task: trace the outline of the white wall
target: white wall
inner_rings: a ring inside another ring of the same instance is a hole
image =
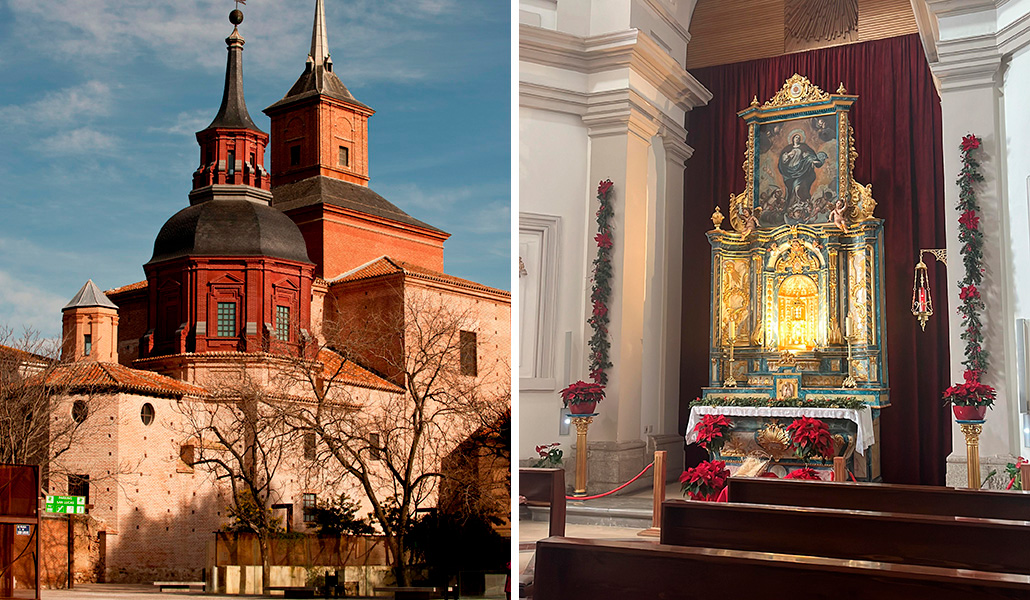
[[[519,212],[558,216],[561,220],[557,251],[557,280],[560,286],[556,305],[539,307],[553,312],[553,327],[544,333],[544,342],[552,347],[551,371],[554,382],[549,386],[520,379],[519,403],[522,458],[531,456],[536,445],[560,441],[568,448],[569,436],[558,436],[561,404],[557,391],[571,382],[565,380],[565,332],[572,332],[571,365],[570,381],[587,378],[583,344],[586,326],[587,254],[589,216],[586,173],[587,157],[587,129],[578,115],[521,107],[519,116],[520,136],[519,163],[520,175]],[[537,315],[528,315],[535,323]]]
[[[1005,212],[999,224],[1006,232],[1008,250],[1006,271],[1008,275],[1006,283],[1010,290],[1012,318],[988,332],[1010,338],[1006,346],[1014,349],[1016,342],[1015,319],[1030,319],[1030,210],[1028,194],[1030,187],[1030,114],[1027,110],[1027,102],[1030,97],[1030,48],[1024,47],[1013,53],[1004,71],[1003,118],[1005,137]],[[1020,411],[1026,412],[1026,407],[1012,406],[1009,412],[1010,421],[1007,434],[1015,438],[1008,446],[1013,454],[1027,456],[1030,452],[1020,432]],[[1019,395],[1016,378],[1016,352],[1012,351],[1004,357],[1006,371],[1012,373],[1008,390],[1014,406]],[[1000,363],[1001,357],[994,357],[993,363]]]

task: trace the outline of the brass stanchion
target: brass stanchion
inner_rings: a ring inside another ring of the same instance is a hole
[[[979,437],[982,431],[983,421],[975,422],[965,422],[959,421],[960,428],[965,437],[966,442],[967,456],[968,486],[971,489],[979,489],[981,485],[979,458]]]
[[[654,455],[653,490],[653,504],[652,527],[642,531],[637,535],[651,537],[656,537],[660,536],[661,523],[661,506],[665,498],[666,486],[666,465],[667,451],[655,451]]]
[[[576,464],[575,487],[573,496],[586,496],[587,474],[587,437],[588,427],[592,422],[597,413],[585,415],[576,415],[570,414],[572,423],[575,425],[577,434],[576,449],[577,454],[576,459]]]

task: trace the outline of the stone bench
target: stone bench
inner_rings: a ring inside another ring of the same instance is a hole
[[[281,591],[284,598],[315,598],[316,589],[300,586],[268,586],[267,589],[271,592]]]
[[[153,582],[153,585],[158,587],[160,592],[164,592],[167,590],[179,590],[204,592],[206,589],[206,582],[162,581],[160,582]]]
[[[392,597],[396,600],[428,600],[440,591],[434,587],[402,586],[383,586],[381,587],[374,587],[374,593],[377,594],[381,592],[392,593]]]

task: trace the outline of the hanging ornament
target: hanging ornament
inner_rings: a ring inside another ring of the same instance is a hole
[[[927,277],[927,267],[922,258],[923,254],[929,252],[941,263],[946,264],[946,249],[921,249],[919,253],[919,260],[915,267],[911,311],[919,322],[923,331],[925,331],[925,324],[929,317],[933,315],[933,309],[930,289]]]
[[[925,263],[920,259],[915,268],[912,302],[912,313],[918,320],[924,332],[926,322],[933,313],[932,303],[930,291],[927,280],[927,268]]]

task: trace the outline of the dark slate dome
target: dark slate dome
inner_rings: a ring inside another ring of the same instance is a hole
[[[304,238],[296,224],[282,212],[267,205],[237,199],[225,200],[214,199],[188,207],[173,215],[162,227],[155,241],[153,256],[148,264],[186,256],[261,256],[310,263]]]

